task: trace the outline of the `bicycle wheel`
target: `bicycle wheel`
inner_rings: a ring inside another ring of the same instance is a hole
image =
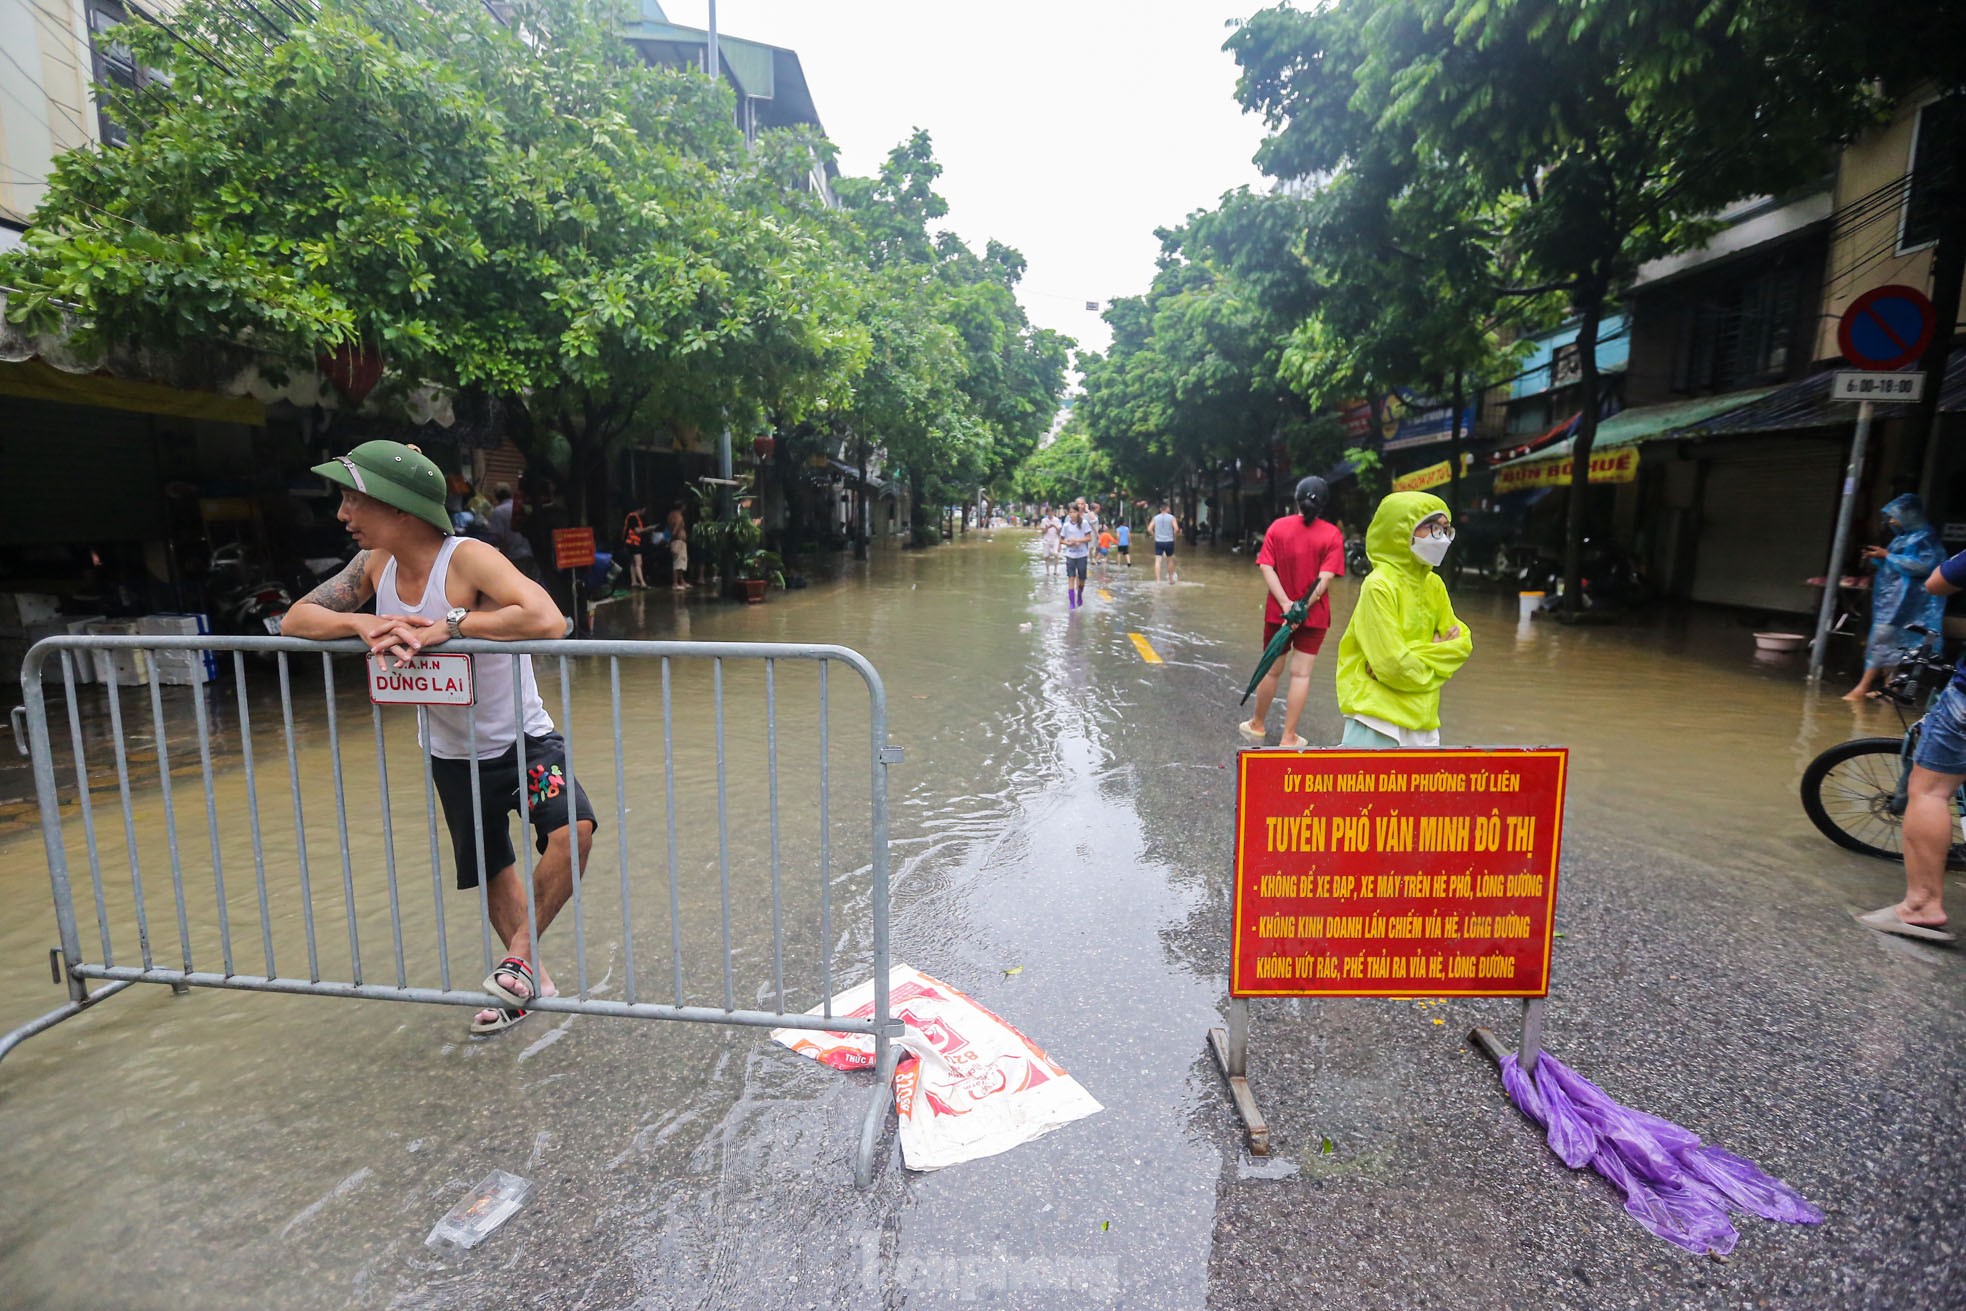
[[[1809,765],[1802,779],[1801,796],[1806,814],[1823,835],[1846,850],[1894,861],[1902,855],[1902,816],[1892,813],[1891,806],[1904,766],[1902,740],[1891,736],[1851,740],[1825,750]],[[1956,823],[1957,802],[1952,807]]]

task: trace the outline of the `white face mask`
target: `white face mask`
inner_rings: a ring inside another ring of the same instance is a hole
[[[1452,544],[1452,539],[1447,537],[1428,536],[1413,541],[1411,547],[1414,555],[1431,568],[1439,567]]]

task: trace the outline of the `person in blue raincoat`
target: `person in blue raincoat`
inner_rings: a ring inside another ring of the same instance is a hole
[[[1924,589],[1923,582],[1946,557],[1937,533],[1926,520],[1919,497],[1906,493],[1887,503],[1879,514],[1884,531],[1892,535],[1889,547],[1867,546],[1863,554],[1877,569],[1871,588],[1872,616],[1866,644],[1864,673],[1858,685],[1843,698],[1852,702],[1876,694],[1877,685],[1910,653],[1936,653],[1945,601]],[[1911,633],[1912,626],[1927,629],[1927,633]]]

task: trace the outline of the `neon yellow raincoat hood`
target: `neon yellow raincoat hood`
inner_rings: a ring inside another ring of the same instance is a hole
[[[1343,715],[1366,715],[1414,730],[1438,729],[1440,687],[1470,657],[1472,635],[1452,611],[1444,583],[1411,549],[1412,532],[1426,517],[1449,512],[1441,498],[1422,492],[1394,492],[1381,501],[1366,535],[1367,552],[1373,567],[1361,585],[1358,599],[1341,639],[1336,675],[1338,708]],[[1460,634],[1446,641],[1434,639],[1458,627]]]

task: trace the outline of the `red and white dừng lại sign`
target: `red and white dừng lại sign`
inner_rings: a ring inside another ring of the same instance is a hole
[[[1231,996],[1436,996],[1537,997],[1547,995],[1567,752],[1562,749],[1244,751],[1239,758]]]
[[[419,654],[400,667],[389,657],[371,657],[367,662],[371,701],[376,704],[468,706],[474,701],[471,657],[463,654]]]

